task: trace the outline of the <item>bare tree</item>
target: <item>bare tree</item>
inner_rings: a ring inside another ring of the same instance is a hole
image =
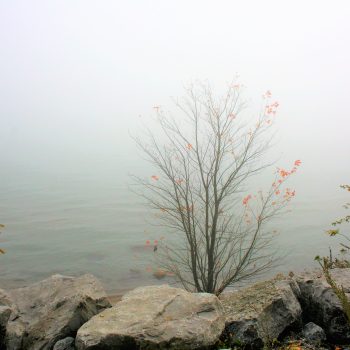
[[[242,192],[249,178],[258,174],[269,165],[261,161],[269,147],[272,135],[268,131],[279,103],[270,103],[270,91],[264,95],[265,103],[257,119],[252,123],[241,121],[241,113],[245,106],[240,96],[241,88],[237,85],[230,85],[224,96],[216,99],[209,85],[199,84],[187,89],[186,98],[174,101],[180,114],[175,116],[170,113],[166,113],[159,107],[155,107],[161,132],[165,138],[160,141],[160,134],[147,130],[147,138],[136,138],[137,144],[158,172],[147,179],[136,177],[142,195],[158,214],[162,226],[166,227],[170,232],[180,234],[180,238],[161,245],[157,253],[159,257],[158,261],[165,270],[172,272],[187,290],[220,294],[226,287],[257,275],[269,268],[275,260],[268,248],[274,234],[265,229],[266,223],[280,211],[295,193],[289,189],[282,191],[281,187],[288,176],[297,170],[295,165],[291,172],[278,168],[275,181],[266,193],[248,194],[243,198]]]
[[[1,248],[0,249],[0,254],[5,254],[5,250]],[[0,230],[4,228],[6,227],[2,224],[0,224]],[[1,234],[1,230],[0,232]]]

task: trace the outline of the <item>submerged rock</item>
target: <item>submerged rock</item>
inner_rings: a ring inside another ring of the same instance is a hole
[[[281,277],[276,278],[268,281],[261,282],[237,292],[232,292],[223,294],[221,299],[225,312],[226,320],[225,337],[233,344],[238,343],[249,348],[256,349],[260,349],[264,343],[268,343],[276,339],[291,326],[300,324],[301,318],[301,307],[296,297],[295,293],[299,293],[297,285],[291,280],[287,280]]]
[[[7,350],[34,350],[38,349],[43,350],[51,350],[56,342],[66,337],[74,335],[82,324],[83,324],[96,314],[110,306],[108,299],[99,281],[93,275],[85,275],[76,278],[59,275],[54,276],[24,288],[21,288],[9,291],[9,295],[14,308],[6,328],[6,344]]]
[[[167,285],[138,288],[126,294],[119,303],[92,318],[79,329],[76,339],[76,346],[78,350],[95,349],[183,349],[199,349],[214,344],[220,337],[225,325],[221,303],[215,295],[203,293],[189,293],[182,289],[170,287]]]

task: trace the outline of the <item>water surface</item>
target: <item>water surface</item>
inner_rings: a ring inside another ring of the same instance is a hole
[[[130,172],[147,173],[144,167],[124,159],[113,160],[109,162],[103,161],[90,164],[72,164],[61,168],[48,166],[49,162],[41,166],[9,165],[1,169],[0,196],[0,222],[7,225],[1,236],[0,244],[8,252],[1,257],[0,278],[1,287],[9,287],[21,286],[44,278],[55,273],[77,275],[88,272],[97,276],[103,283],[109,292],[120,292],[137,286],[161,282],[148,271],[152,264],[153,250],[144,246],[147,240],[159,239],[160,235],[167,235],[162,229],[153,227],[149,222],[149,213],[141,200],[130,189]],[[293,204],[290,213],[276,220],[274,224],[280,233],[276,240],[275,249],[285,256],[273,272],[302,269],[313,264],[313,257],[320,253],[326,253],[329,245],[336,243],[324,234],[332,219],[339,216],[341,206],[346,200],[346,193],[334,189],[334,193],[330,192],[317,196],[299,195]]]

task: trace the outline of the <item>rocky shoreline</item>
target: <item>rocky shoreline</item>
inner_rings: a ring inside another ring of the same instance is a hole
[[[120,297],[108,298],[100,282],[93,275],[84,275],[80,277],[71,277],[56,275],[27,287],[8,290],[0,290],[0,349],[11,350],[72,350],[121,349],[125,350],[148,349],[256,349],[289,348],[284,344],[295,344],[291,349],[335,349],[335,345],[350,344],[350,328],[339,301],[320,273],[312,272],[287,276],[279,275],[265,282],[260,282],[236,292],[227,292],[218,297],[204,293],[189,293],[179,288],[174,288],[167,285],[141,287],[133,290]],[[333,269],[332,274],[337,283],[343,286],[346,293],[350,293],[350,269]]]

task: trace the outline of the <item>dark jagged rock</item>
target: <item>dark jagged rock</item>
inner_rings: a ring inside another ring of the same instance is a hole
[[[285,330],[294,325],[299,323],[301,319],[301,307],[293,291],[299,289],[293,281],[278,277],[269,281],[261,282],[237,292],[225,293],[221,298],[225,311],[226,321],[225,336],[230,339],[232,344],[239,343],[251,349],[260,349],[264,343],[277,339]]]
[[[337,343],[350,343],[350,327],[340,301],[331,288],[320,273],[305,273],[297,278],[297,282],[299,286],[300,290],[299,300],[303,310],[303,319],[305,323],[310,322],[314,322],[323,328],[327,336],[328,340]],[[342,286],[347,294],[350,290],[350,269],[334,269],[331,273],[337,284]]]

